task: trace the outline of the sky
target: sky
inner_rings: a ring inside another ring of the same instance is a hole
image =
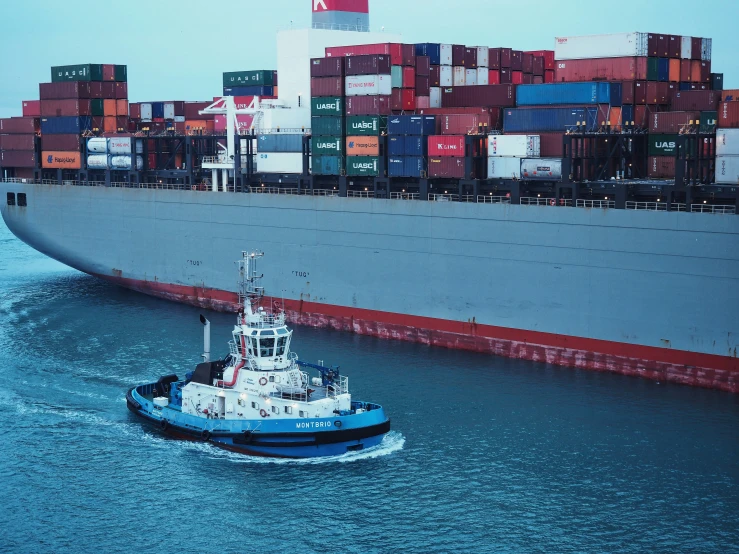
[[[38,99],[38,83],[50,81],[50,66],[80,63],[111,63],[128,65],[130,101],[207,100],[220,93],[223,71],[275,68],[276,64],[276,30],[287,28],[301,28],[310,26],[312,0],[219,0],[213,3],[193,0],[127,0],[123,3],[100,0],[35,0],[31,2],[2,1],[3,30],[0,34],[0,117],[21,116],[21,101]],[[725,88],[739,88],[739,59],[736,21],[739,17],[739,0],[623,0],[605,2],[572,0],[369,0],[371,30],[402,34],[404,42],[432,42],[511,47],[522,50],[553,49],[555,36],[641,31],[713,38],[713,71],[724,73]]]

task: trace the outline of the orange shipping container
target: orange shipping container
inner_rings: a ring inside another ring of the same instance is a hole
[[[128,101],[125,99],[117,99],[116,102],[116,116],[128,116]]]
[[[692,60],[691,63],[691,82],[697,83],[701,83],[701,60]]]
[[[721,92],[722,102],[734,102],[739,101],[739,89],[729,89]]]
[[[57,168],[68,169],[81,169],[81,156],[80,152],[48,151],[44,151],[42,154],[42,168],[59,169]]]
[[[616,130],[621,130],[621,123],[622,107],[611,107],[609,115],[609,122],[610,126]]]
[[[680,65],[681,59],[670,59],[669,62],[668,80],[671,82],[680,82]]]
[[[116,99],[105,99],[103,102],[104,116],[116,116]]]
[[[346,138],[346,155],[351,156],[379,156],[379,137],[375,136],[350,136]]]
[[[115,132],[117,128],[116,123],[116,116],[111,117],[103,117],[103,131],[108,132]],[[115,103],[115,100],[111,101]]]

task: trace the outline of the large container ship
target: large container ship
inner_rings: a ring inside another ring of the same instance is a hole
[[[13,233],[32,247],[72,267],[129,288],[168,299],[223,310],[237,309],[237,287],[228,268],[247,244],[264,250],[271,264],[264,284],[271,301],[284,306],[290,322],[391,338],[739,392],[739,220],[736,216],[739,114],[732,91],[720,91],[722,75],[710,72],[710,39],[643,33],[555,39],[555,50],[531,51],[427,43],[405,46],[397,36],[370,33],[367,2],[314,2],[314,28],[278,33],[278,70],[224,71],[223,93],[206,102],[129,103],[125,66],[80,65],[52,69],[52,83],[41,84],[37,116],[32,100],[24,117],[0,121],[2,216]]]

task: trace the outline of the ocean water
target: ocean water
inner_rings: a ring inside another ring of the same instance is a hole
[[[182,374],[197,364],[202,347],[201,311],[110,286],[55,262],[19,243],[0,221],[0,417],[5,427],[0,433],[0,552],[317,552],[321,553],[422,552],[739,552],[739,397],[727,393],[686,387],[309,328],[297,327],[292,347],[304,359],[341,365],[355,398],[382,402],[392,419],[393,430],[377,449],[328,460],[273,461],[223,452],[208,445],[169,439],[135,419],[126,408],[125,389],[168,373]],[[207,312],[213,324],[214,353],[225,352],[234,316]]]

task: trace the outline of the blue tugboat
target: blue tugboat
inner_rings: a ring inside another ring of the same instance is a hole
[[[289,349],[293,331],[286,326],[284,310],[269,311],[260,306],[264,291],[256,271],[256,261],[264,255],[260,252],[244,253],[238,262],[241,279],[239,296],[240,308],[228,355],[222,360],[210,361],[210,323],[201,315],[205,330],[204,360],[182,381],[175,375],[163,376],[155,382],[134,387],[127,392],[127,405],[130,410],[168,434],[185,439],[207,441],[221,448],[250,455],[274,457],[303,458],[340,455],[377,446],[390,429],[390,422],[381,405],[368,402],[352,401],[348,386],[348,378],[340,373],[339,368],[303,362]]]

